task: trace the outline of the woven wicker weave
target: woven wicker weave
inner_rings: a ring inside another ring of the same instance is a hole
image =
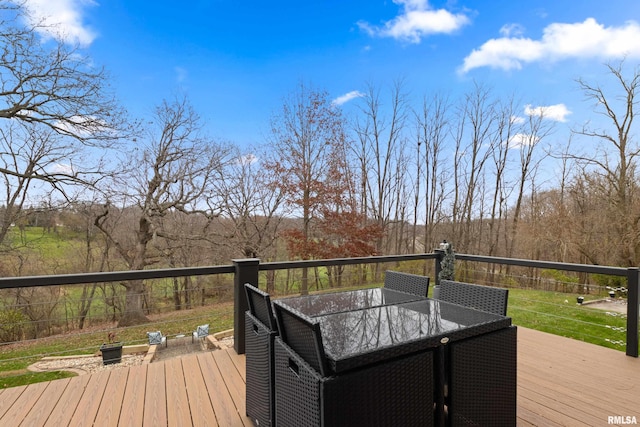
[[[434,417],[433,410],[433,351],[428,351],[350,372],[337,376],[325,377],[321,375],[280,339],[275,339],[276,417],[276,426],[283,427],[353,426],[357,425],[376,426],[432,426]]]
[[[444,301],[466,306],[480,310],[502,315],[506,315],[508,298],[508,289],[499,288],[446,280],[441,280],[439,285],[440,289],[438,299]]]
[[[428,293],[429,283],[429,277],[406,273],[388,270],[385,273],[384,287],[390,289],[396,290],[420,296],[426,298]]]
[[[269,426],[274,425],[275,412],[274,367],[274,340],[277,334],[271,308],[270,299],[268,294],[246,283],[245,287],[247,294],[250,310],[245,313],[245,341],[246,363],[246,413],[257,426]]]
[[[452,343],[450,347],[450,393],[448,415],[452,426],[481,426],[510,427],[516,425],[517,355],[517,328],[514,326],[474,338]]]

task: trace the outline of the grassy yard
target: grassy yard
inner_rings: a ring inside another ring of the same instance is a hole
[[[510,289],[508,308],[508,314],[516,325],[551,333],[623,351],[626,340],[626,315],[593,308],[588,305],[578,305],[576,299],[577,295],[555,292],[514,289]]]

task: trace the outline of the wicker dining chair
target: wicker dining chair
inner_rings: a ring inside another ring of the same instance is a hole
[[[469,307],[505,316],[507,311],[508,297],[508,289],[492,287],[447,280],[441,280],[439,284],[439,300]]]
[[[381,363],[371,364],[339,374],[332,374],[324,351],[321,330],[318,320],[307,317],[274,301],[273,306],[280,334],[275,340],[275,401],[276,426],[283,427],[353,426],[355,422],[359,425],[409,425],[432,426],[434,422],[433,407],[428,402],[434,402],[434,381],[433,374],[434,350],[422,351]]]
[[[253,420],[254,424],[258,426],[269,426],[275,424],[274,375],[274,339],[278,334],[269,294],[247,283],[245,287],[249,309],[245,314],[245,340],[246,374],[246,415]]]
[[[407,273],[388,270],[385,273],[384,288],[396,290],[424,297],[427,297],[430,281],[430,277]]]

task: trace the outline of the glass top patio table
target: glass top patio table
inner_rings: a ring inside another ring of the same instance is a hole
[[[291,297],[279,299],[280,302],[309,317],[315,317],[327,314],[350,311],[367,308],[391,305],[426,299],[425,297],[385,288],[369,288],[358,290],[337,292]]]
[[[394,358],[417,351],[438,347],[454,341],[483,334],[511,326],[511,318],[433,299],[422,299],[402,304],[381,306],[324,315],[314,318],[320,325],[325,353],[329,364],[334,373],[339,373],[373,363]]]

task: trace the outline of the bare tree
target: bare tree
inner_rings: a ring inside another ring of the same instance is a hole
[[[226,242],[238,256],[267,258],[273,260],[274,251],[270,251],[275,245],[277,233],[282,220],[282,208],[284,197],[283,189],[278,185],[278,177],[273,170],[263,167],[266,157],[253,154],[243,155],[237,148],[224,172],[225,178],[221,177],[216,182],[218,192],[223,201],[222,208],[222,216],[231,220],[234,226],[227,229],[221,241]]]
[[[81,157],[86,151],[75,141],[61,136],[41,126],[9,121],[5,127],[0,126],[0,170],[2,174],[2,195],[0,199],[4,209],[0,222],[0,242],[6,245],[10,245],[6,238],[11,225],[18,222],[25,205],[35,205],[38,200],[53,199],[54,195],[68,201],[74,196],[69,192],[76,186],[91,186],[102,176],[101,158],[85,159]]]
[[[512,257],[514,253],[517,242],[518,225],[522,215],[523,203],[527,191],[530,191],[530,201],[534,206],[536,189],[535,180],[540,164],[546,156],[545,152],[539,148],[554,129],[553,122],[548,121],[544,107],[530,114],[521,129],[521,133],[514,135],[518,140],[512,142],[513,149],[517,149],[519,154],[519,161],[518,166],[519,173],[516,180],[516,195],[511,222],[510,237],[507,246],[507,256]]]
[[[28,14],[23,1],[0,0],[0,118],[14,119],[24,123],[39,124],[62,135],[74,138],[88,144],[104,142],[110,143],[118,133],[126,129],[126,116],[116,102],[108,86],[108,76],[104,69],[98,68],[76,48],[69,48],[58,38],[43,44],[38,30],[47,30],[42,23],[29,24]]]
[[[389,105],[385,107],[381,99],[379,90],[370,83],[360,105],[361,117],[357,118],[354,127],[358,142],[356,155],[360,170],[364,213],[375,220],[384,231],[388,233],[390,225],[405,208],[399,205],[408,201],[398,200],[398,196],[403,194],[402,188],[398,187],[406,176],[402,173],[408,166],[402,162],[407,159],[403,152],[405,139],[404,133],[409,111],[406,94],[404,93],[402,81],[396,81],[391,91]],[[382,239],[378,243],[378,253],[389,253],[391,240],[389,238],[385,248]]]
[[[128,134],[127,116],[117,103],[109,87],[107,74],[104,69],[98,68],[76,48],[69,48],[61,39],[43,41],[40,35],[41,30],[51,29],[37,23],[32,25],[23,1],[0,0],[0,120],[0,131],[1,171],[3,180],[3,195],[0,202],[6,207],[0,225],[0,243],[7,244],[6,235],[10,225],[18,220],[25,203],[35,204],[39,197],[70,199],[73,185],[90,186],[100,179],[102,172],[101,154],[91,149],[100,150],[112,146],[120,137]]]
[[[508,199],[511,192],[511,187],[508,181],[509,152],[512,148],[514,135],[517,134],[514,103],[512,98],[512,100],[497,110],[496,133],[496,142],[492,151],[493,166],[495,171],[495,179],[493,183],[493,192],[489,217],[488,244],[488,255],[494,256],[499,255],[504,255],[504,252],[499,254],[498,251],[501,236],[506,239],[502,242],[505,247],[507,243],[505,231],[507,227],[507,210]]]
[[[636,266],[640,261],[640,216],[634,207],[639,196],[636,173],[640,146],[634,139],[635,126],[634,121],[637,104],[637,96],[640,89],[640,68],[636,67],[628,74],[623,60],[617,64],[607,64],[607,76],[612,79],[616,89],[606,89],[599,84],[590,83],[582,79],[576,81],[588,100],[594,102],[595,112],[604,117],[606,124],[588,123],[579,130],[574,130],[575,134],[593,139],[597,141],[596,156],[576,155],[572,157],[580,162],[586,169],[587,174],[592,173],[599,175],[595,182],[607,184],[600,196],[609,201],[610,207],[608,222],[615,232],[618,243],[618,254],[615,260],[609,261],[626,266]]]
[[[181,212],[185,214],[198,215],[209,220],[219,213],[219,200],[210,181],[221,175],[217,172],[223,168],[227,153],[226,148],[201,135],[200,128],[200,119],[186,99],[177,99],[171,103],[163,102],[155,111],[154,129],[150,132],[148,142],[140,143],[122,165],[122,173],[113,181],[114,187],[110,190],[113,198],[121,198],[122,207],[135,206],[132,211],[137,217],[134,230],[118,234],[116,224],[109,221],[114,216],[112,203],[107,204],[103,213],[95,219],[95,224],[107,237],[117,252],[131,270],[139,270],[158,261],[162,253],[150,251],[154,239],[175,239],[179,231],[163,226],[163,221],[169,212]],[[143,281],[131,281],[122,285],[126,288],[126,306],[118,326],[135,324],[147,321],[143,308],[144,286]],[[201,229],[193,237],[204,236]],[[180,232],[181,239],[186,237]]]
[[[424,180],[424,189],[423,200],[425,225],[422,250],[426,252],[436,246],[435,230],[444,218],[444,203],[446,196],[447,171],[443,152],[451,123],[448,113],[450,102],[445,96],[437,94],[430,100],[424,99],[421,110],[415,113],[416,117],[417,129],[418,163],[422,166],[418,168],[418,179],[415,192],[420,193],[420,182]],[[417,224],[418,213],[416,209],[415,218]],[[419,195],[417,194],[415,200],[418,205]]]
[[[482,196],[484,192],[482,186],[486,172],[485,166],[493,151],[496,114],[495,113],[496,102],[491,96],[490,89],[477,83],[473,90],[467,93],[458,111],[458,123],[455,136],[454,181],[454,195],[452,215],[455,228],[454,233],[457,248],[461,251],[467,251],[472,250],[471,243],[480,244],[479,235],[474,234],[474,218],[484,217]]]

